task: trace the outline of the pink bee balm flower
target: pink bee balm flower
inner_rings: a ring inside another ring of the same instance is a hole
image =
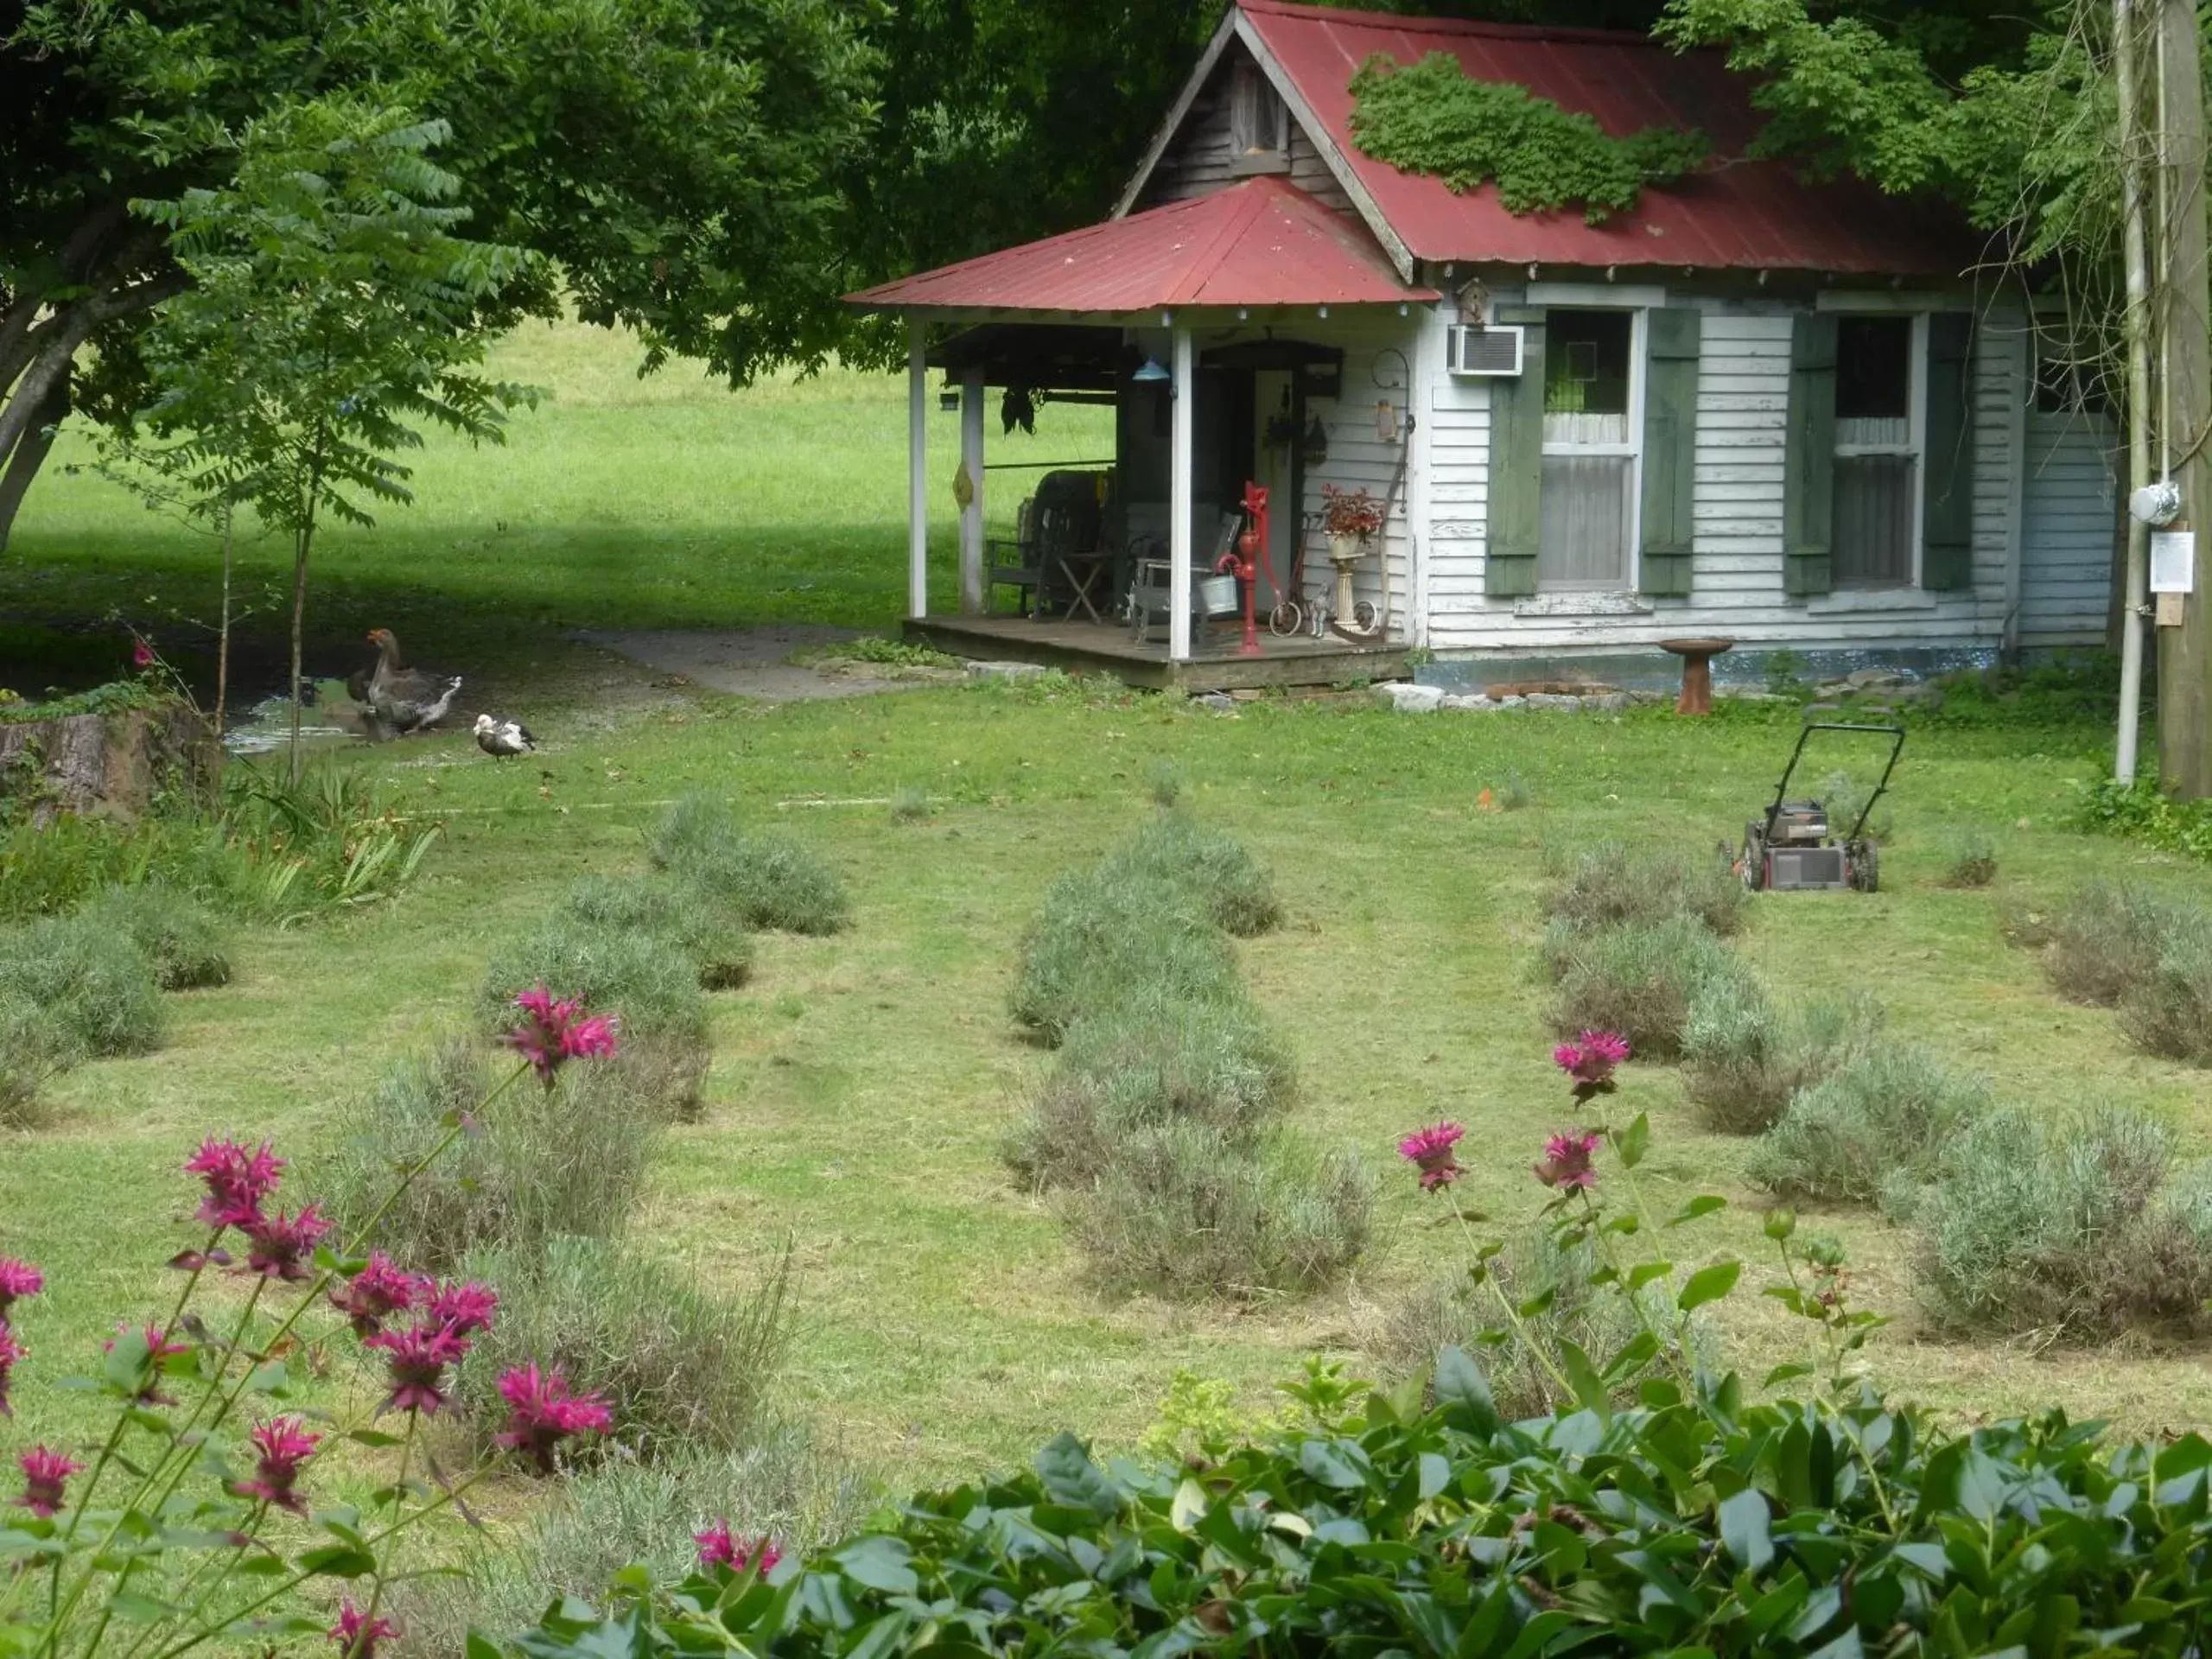
[[[379,1643],[397,1640],[401,1633],[390,1621],[380,1617],[372,1618],[359,1611],[350,1599],[342,1601],[338,1623],[328,1630],[329,1639],[339,1646],[342,1659],[374,1659]]]
[[[12,1415],[12,1409],[7,1398],[10,1370],[16,1362],[27,1357],[29,1352],[14,1337],[5,1320],[0,1320],[0,1416]]]
[[[1533,1167],[1537,1176],[1547,1185],[1562,1188],[1593,1188],[1597,1181],[1591,1160],[1602,1138],[1596,1133],[1573,1132],[1552,1137],[1547,1143],[1545,1160]]]
[[[330,1303],[348,1319],[357,1334],[366,1338],[379,1330],[385,1316],[411,1310],[429,1290],[425,1281],[397,1267],[381,1252],[372,1252],[362,1269],[349,1281],[333,1287],[329,1294]]]
[[[541,1472],[552,1473],[554,1451],[560,1440],[577,1433],[603,1432],[611,1425],[611,1414],[598,1395],[572,1395],[559,1369],[543,1373],[535,1363],[505,1371],[497,1386],[512,1409],[508,1427],[495,1437],[496,1446],[524,1452],[534,1460]]]
[[[751,1542],[734,1535],[726,1519],[694,1535],[702,1567],[724,1567],[739,1574],[755,1567],[763,1577],[777,1566],[782,1556],[773,1541],[765,1535]]]
[[[208,1192],[196,1212],[197,1218],[216,1227],[244,1226],[259,1219],[261,1201],[276,1189],[285,1160],[276,1158],[265,1141],[256,1152],[249,1153],[238,1143],[210,1138],[183,1166],[186,1173],[202,1177]]]
[[[1630,1046],[1625,1039],[1614,1033],[1584,1030],[1573,1043],[1562,1044],[1553,1052],[1555,1063],[1575,1082],[1577,1096],[1586,1099],[1591,1094],[1612,1090],[1614,1070],[1630,1057]]]
[[[63,1505],[65,1483],[69,1476],[80,1471],[83,1466],[60,1452],[41,1445],[21,1454],[19,1461],[26,1479],[25,1491],[14,1502],[41,1518],[52,1518]]]
[[[170,1341],[158,1326],[149,1325],[143,1328],[143,1340],[145,1351],[143,1381],[136,1399],[143,1405],[175,1405],[175,1399],[158,1391],[166,1359],[192,1351],[188,1344]],[[111,1351],[117,1343],[114,1338],[103,1343],[103,1351]],[[118,1326],[118,1337],[130,1329],[128,1325]]]
[[[142,638],[134,639],[132,657],[134,665],[142,670],[152,667],[156,660],[155,652],[147,641]]]
[[[543,983],[516,995],[514,1005],[528,1016],[527,1022],[502,1036],[501,1042],[515,1049],[532,1066],[547,1089],[552,1087],[558,1067],[572,1058],[611,1058],[617,1047],[617,1023],[608,1015],[584,1017],[582,998],[556,1000]]]
[[[1401,1141],[1397,1148],[1402,1156],[1416,1165],[1421,1171],[1420,1185],[1423,1191],[1434,1191],[1456,1181],[1463,1172],[1456,1161],[1454,1148],[1465,1132],[1461,1125],[1446,1122],[1417,1131]]]
[[[257,1450],[258,1460],[255,1478],[233,1484],[231,1490],[238,1496],[250,1497],[303,1515],[307,1512],[304,1500],[295,1490],[300,1465],[312,1454],[321,1437],[305,1432],[301,1418],[279,1417],[252,1430],[250,1437]]]
[[[303,1206],[296,1217],[280,1210],[272,1217],[258,1216],[243,1227],[251,1243],[245,1269],[269,1279],[296,1282],[309,1278],[309,1261],[317,1243],[332,1226],[312,1203]]]
[[[363,1345],[386,1351],[391,1389],[383,1410],[419,1410],[429,1415],[446,1405],[446,1369],[465,1357],[469,1342],[446,1329],[418,1326],[401,1332],[381,1332],[366,1338]]]
[[[14,1258],[0,1257],[0,1318],[4,1318],[14,1301],[40,1294],[43,1287],[43,1276],[39,1269],[29,1263]]]
[[[421,1308],[423,1325],[442,1329],[453,1337],[463,1338],[491,1330],[499,1299],[492,1288],[474,1281],[426,1286]]]

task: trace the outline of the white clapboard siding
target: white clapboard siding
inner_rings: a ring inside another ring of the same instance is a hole
[[[2105,639],[2117,512],[2117,437],[2110,417],[2090,413],[2056,414],[2031,410],[2027,416],[2019,642],[2029,649],[2101,645]]]
[[[1316,327],[1311,336],[1344,349],[1343,394],[1338,400],[1310,399],[1308,416],[1319,418],[1329,440],[1328,459],[1305,470],[1305,512],[1317,516],[1325,506],[1324,483],[1345,490],[1363,488],[1379,500],[1389,497],[1384,548],[1389,563],[1389,626],[1393,639],[1406,640],[1412,628],[1415,554],[1408,533],[1408,503],[1415,491],[1411,456],[1402,472],[1399,465],[1409,445],[1402,418],[1400,439],[1387,442],[1377,436],[1376,404],[1385,399],[1402,414],[1409,406],[1408,380],[1421,341],[1421,321],[1391,317],[1386,320]],[[1317,526],[1306,538],[1302,591],[1307,595],[1333,594],[1334,571],[1327,558],[1325,536]],[[1384,575],[1379,560],[1363,559],[1355,572],[1355,598],[1381,605]]]
[[[1695,437],[1693,585],[1688,599],[1598,600],[1579,614],[1567,598],[1535,605],[1483,594],[1488,383],[1437,374],[1431,402],[1432,443],[1429,642],[1437,648],[1525,652],[1648,650],[1662,639],[1713,632],[1753,643],[1802,647],[1993,647],[2002,639],[2012,469],[2008,417],[2022,390],[2017,334],[1991,329],[1978,335],[1975,364],[1974,585],[1971,592],[1859,596],[1845,593],[1794,601],[1783,591],[1783,447],[1789,403],[1791,315],[1774,302],[1705,301]],[[1424,336],[1424,347],[1442,353],[1445,321],[1440,315]]]

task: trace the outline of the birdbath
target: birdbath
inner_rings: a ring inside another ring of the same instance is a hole
[[[1659,648],[1683,658],[1682,686],[1675,712],[1681,715],[1706,715],[1712,711],[1711,658],[1729,652],[1736,642],[1732,639],[1708,638],[1662,640]]]

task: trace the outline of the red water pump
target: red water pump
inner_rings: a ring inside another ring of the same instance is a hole
[[[1275,583],[1269,551],[1268,490],[1248,480],[1241,503],[1248,524],[1236,540],[1234,550],[1222,555],[1215,573],[1231,575],[1243,585],[1243,639],[1239,649],[1240,656],[1262,655],[1255,625],[1256,575],[1263,567],[1272,587]]]

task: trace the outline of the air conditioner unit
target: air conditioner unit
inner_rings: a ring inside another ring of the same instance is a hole
[[[1523,367],[1523,329],[1517,326],[1453,325],[1447,334],[1447,370],[1452,375],[1481,377],[1513,377],[1522,374]]]

